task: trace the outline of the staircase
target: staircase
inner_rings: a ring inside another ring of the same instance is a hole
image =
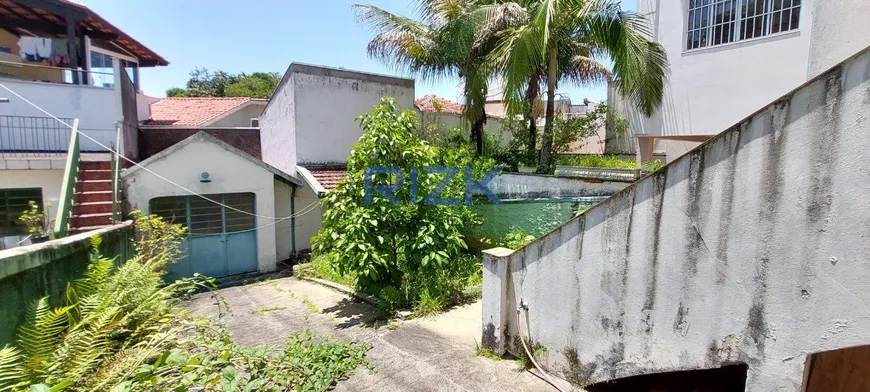
[[[111,225],[112,219],[112,178],[111,163],[107,161],[80,161],[78,175],[75,188],[75,201],[72,207],[72,218],[70,222],[70,234],[76,234],[102,228]]]

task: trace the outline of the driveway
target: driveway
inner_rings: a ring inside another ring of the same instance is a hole
[[[289,334],[309,330],[317,336],[339,339],[347,339],[369,344],[372,348],[366,353],[374,368],[374,373],[360,368],[349,379],[338,382],[335,391],[555,391],[555,389],[532,373],[522,371],[515,361],[495,361],[474,355],[475,341],[480,339],[480,303],[455,308],[434,318],[396,322],[388,327],[382,320],[377,326],[367,322],[376,319],[376,308],[323,286],[295,278],[284,278],[249,285],[224,289],[217,292],[223,299],[219,300],[212,294],[201,294],[190,301],[189,308],[194,313],[221,320],[226,325],[237,343],[242,345],[279,344]],[[224,308],[219,312],[217,302],[225,302],[229,307],[229,313]],[[570,390],[566,382],[562,388]]]

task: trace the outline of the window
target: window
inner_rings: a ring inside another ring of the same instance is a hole
[[[89,73],[93,86],[106,87],[110,88],[114,86],[114,74],[113,57],[107,54],[101,53],[102,52],[90,51],[90,73]]]
[[[18,220],[22,213],[29,208],[28,201],[35,201],[42,209],[43,205],[41,188],[26,188],[24,189],[0,189],[0,236],[18,235],[27,234],[27,229],[25,225]]]
[[[231,207],[227,208],[196,196],[176,196],[155,198],[150,201],[150,209],[151,213],[171,222],[188,226],[190,235],[203,235],[229,233],[253,230],[256,224],[255,217],[251,215],[255,213],[255,193],[231,193],[229,194],[219,194],[205,195],[205,197]]]
[[[250,127],[259,127],[259,122],[258,118],[251,118],[250,121]]]
[[[735,42],[798,29],[801,4],[801,0],[689,0],[686,49],[689,50]]]

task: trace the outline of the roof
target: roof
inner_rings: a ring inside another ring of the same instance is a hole
[[[414,103],[418,110],[428,112],[446,113],[451,114],[462,115],[465,109],[464,105],[458,102],[454,101],[434,95],[426,95],[415,100]]]
[[[150,106],[151,116],[143,125],[177,126],[202,126],[210,123],[250,104],[259,103],[265,105],[267,100],[263,99],[243,97],[170,97],[161,99]]]
[[[35,33],[45,34],[56,38],[66,37],[67,33],[66,17],[76,20],[77,29],[98,42],[102,40],[127,52],[138,59],[140,66],[162,66],[169,65],[168,61],[118,28],[84,5],[68,0],[0,0],[0,25],[7,29],[17,29]]]
[[[124,177],[129,176],[139,171],[142,167],[146,167],[153,162],[158,161],[182,149],[189,144],[198,143],[212,143],[244,159],[257,165],[273,174],[277,180],[288,184],[292,186],[302,185],[302,181],[268,164],[233,146],[210,135],[204,131],[200,131],[193,135],[140,162],[136,165],[123,171],[122,174]]]
[[[328,191],[334,189],[337,185],[339,181],[347,177],[348,173],[345,165],[331,164],[329,165],[307,165],[304,167],[300,167],[301,171],[305,176],[305,170],[309,173],[323,189],[323,191]]]

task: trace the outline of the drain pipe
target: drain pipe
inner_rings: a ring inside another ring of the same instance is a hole
[[[521,299],[520,304],[517,308],[517,327],[521,342],[527,356],[531,362],[541,375],[543,375],[546,381],[560,392],[565,392],[562,388],[558,386],[548,373],[544,372],[535,359],[528,347],[525,341],[522,330],[521,323],[521,310],[526,310],[528,313],[528,307]]]
[[[291,243],[292,255],[294,258],[294,260],[297,255],[296,243],[296,239],[295,208],[295,197],[297,185],[293,185],[291,188],[291,219],[290,217],[291,223]]]

